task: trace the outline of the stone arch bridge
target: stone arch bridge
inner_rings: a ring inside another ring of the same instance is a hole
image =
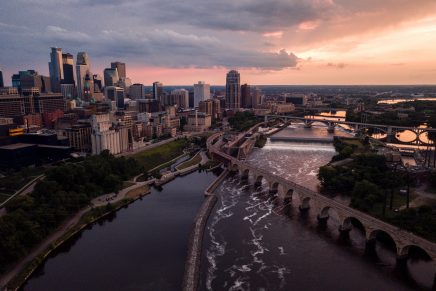
[[[431,133],[436,133],[436,128],[409,127],[405,126],[386,125],[344,121],[340,120],[334,120],[334,118],[324,119],[311,118],[290,116],[286,115],[266,115],[264,118],[264,124],[271,120],[281,120],[286,125],[296,121],[304,123],[305,127],[311,127],[316,122],[325,124],[329,132],[333,132],[336,126],[341,125],[346,125],[355,132],[362,132],[369,129],[376,130],[377,132],[385,134],[388,142],[392,142],[410,145],[430,145],[430,143],[425,142],[422,137],[426,134]],[[395,137],[397,133],[403,132],[404,131],[409,131],[415,135],[414,139],[408,142],[404,142],[400,141]]]
[[[341,224],[340,229],[342,232],[351,230],[353,220],[357,220],[363,227],[368,245],[374,242],[378,233],[382,233],[389,236],[395,244],[397,257],[399,259],[403,259],[407,258],[411,248],[417,248],[425,252],[432,261],[435,270],[436,272],[436,244],[371,216],[327,197],[305,187],[235,158],[223,152],[213,144],[221,137],[222,133],[217,133],[209,138],[207,144],[209,152],[216,158],[224,162],[229,170],[240,174],[241,179],[247,179],[251,174],[255,179],[255,184],[261,185],[263,178],[268,182],[270,193],[277,193],[280,188],[283,195],[280,197],[285,203],[289,203],[294,195],[298,195],[300,203],[299,208],[303,211],[311,207],[318,215],[318,219],[323,220],[328,219],[330,209],[334,210],[338,215]]]

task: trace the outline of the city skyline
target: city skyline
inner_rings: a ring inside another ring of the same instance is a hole
[[[332,0],[286,1],[277,0],[267,5],[258,0],[235,3],[226,0],[219,3],[200,4],[195,0],[178,3],[168,1],[125,1],[104,3],[99,1],[73,0],[55,3],[51,0],[38,1],[38,9],[22,9],[24,5],[34,5],[34,0],[21,0],[0,4],[0,35],[2,39],[0,61],[6,86],[11,84],[10,76],[20,70],[34,69],[43,75],[48,75],[47,56],[50,46],[59,47],[75,56],[82,51],[88,52],[93,64],[93,70],[101,75],[108,63],[118,60],[129,65],[129,76],[136,82],[149,85],[157,79],[168,85],[182,85],[191,84],[200,78],[212,85],[225,85],[225,73],[234,68],[244,76],[244,82],[258,85],[327,84],[436,84],[436,3],[428,0],[410,1],[394,1],[390,0],[365,2]],[[144,18],[142,12],[150,16]]]

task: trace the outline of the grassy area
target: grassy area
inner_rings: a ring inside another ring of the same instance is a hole
[[[189,160],[184,162],[176,167],[178,171],[179,170],[182,170],[188,168],[192,166],[197,165],[201,162],[202,159],[200,153],[197,153],[194,157]]]
[[[349,145],[354,148],[354,152],[357,153],[362,153],[367,151],[367,149],[363,144],[361,140],[356,138],[357,139],[343,139],[342,141],[347,145]]]
[[[393,201],[393,207],[391,211],[389,208],[390,199],[389,201],[390,196],[388,195],[387,207],[385,213],[385,218],[382,217],[383,203],[379,203],[375,204],[373,208],[369,211],[369,214],[375,217],[378,217],[386,221],[386,217],[387,218],[392,218],[398,215],[398,212],[395,212],[394,210],[406,205],[407,201],[406,202],[407,198],[406,195],[398,194],[400,193],[395,193]],[[416,198],[416,194],[411,193],[410,196],[410,202],[414,200]],[[387,220],[388,223],[390,221],[388,220]]]
[[[189,141],[186,139],[180,139],[168,143],[136,154],[131,156],[136,160],[144,167],[144,171],[148,171],[154,168],[159,165],[167,162],[183,154],[183,150],[189,145]]]

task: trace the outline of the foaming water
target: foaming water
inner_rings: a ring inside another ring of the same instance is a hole
[[[319,227],[315,214],[310,211],[304,215],[299,212],[297,201],[293,200],[290,205],[283,205],[283,201],[279,201],[277,194],[270,194],[265,179],[260,187],[254,187],[254,177],[250,176],[248,181],[242,182],[237,175],[226,179],[216,190],[219,200],[213,211],[209,220],[203,246],[205,255],[202,259],[200,290],[412,290],[418,286],[409,287],[395,275],[395,255],[377,244],[377,251],[382,257],[375,259],[364,257],[365,245],[365,235],[359,230],[353,228],[347,241],[340,240],[338,228],[340,221],[334,212],[324,228]],[[278,142],[268,142],[263,149],[255,149],[246,161],[272,173],[294,181],[316,190],[318,186],[317,174],[320,166],[329,162],[335,153],[332,144],[309,144]]]

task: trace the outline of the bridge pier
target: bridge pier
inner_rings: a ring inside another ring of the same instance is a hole
[[[244,171],[243,173],[242,171],[240,177],[242,181],[248,181],[249,177],[249,173]]]
[[[334,133],[335,129],[335,125],[329,125],[327,129],[328,133]]]
[[[262,185],[262,181],[263,177],[261,176],[257,176],[255,181],[254,185],[256,188],[261,186]]]
[[[407,261],[409,257],[407,254],[405,255],[397,255],[396,260],[396,264],[395,269],[402,273],[407,273]]]

